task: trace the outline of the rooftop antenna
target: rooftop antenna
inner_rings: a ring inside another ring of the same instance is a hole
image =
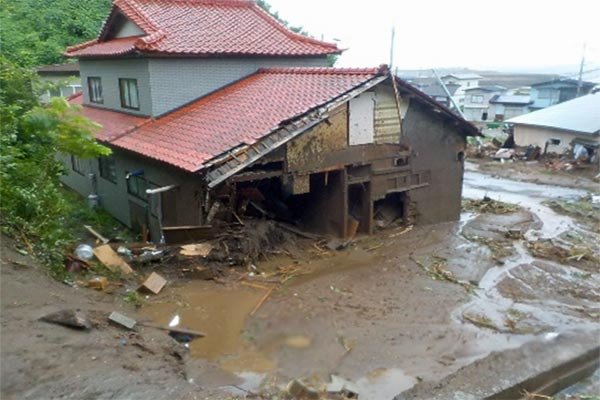
[[[436,78],[438,82],[442,87],[444,91],[452,103],[454,107],[461,117],[466,120],[466,119],[461,109],[459,108],[454,99],[449,92],[446,86],[440,78],[435,70],[435,69],[430,70],[432,71]]]
[[[581,61],[580,66],[578,82],[577,88],[576,97],[580,96],[583,83],[582,79],[585,60],[586,43],[584,41],[583,48],[583,52]]]
[[[394,55],[395,35],[395,27],[396,26],[392,25],[391,35],[390,52],[389,69],[392,70],[394,69],[392,69],[394,62]]]

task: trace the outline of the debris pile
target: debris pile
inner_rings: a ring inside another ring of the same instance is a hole
[[[483,199],[479,200],[468,199],[463,201],[463,209],[479,213],[506,214],[514,212],[518,210],[520,206],[495,200],[494,200],[487,196],[486,195]]]
[[[270,255],[285,254],[290,254],[295,251],[295,245],[297,238],[291,233],[281,228],[277,222],[266,220],[248,220],[243,226],[233,227],[222,233],[217,235],[216,239],[212,242],[212,249],[206,258],[208,261],[224,263],[231,266],[243,266],[260,259],[268,259]]]

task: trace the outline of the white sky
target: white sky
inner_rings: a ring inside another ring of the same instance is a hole
[[[369,0],[365,1],[333,0],[268,0],[274,10],[293,25],[300,25],[316,38],[339,39],[339,46],[348,49],[340,58],[336,66],[374,66],[389,62],[391,29],[392,25],[396,27],[395,67],[406,69],[450,67],[467,67],[477,69],[516,70],[529,71],[559,66],[575,73],[581,59],[583,43],[587,45],[585,69],[600,68],[600,0],[498,0],[494,1],[478,0]]]

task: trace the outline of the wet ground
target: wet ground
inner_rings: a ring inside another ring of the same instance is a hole
[[[566,232],[576,232],[594,240],[598,238],[575,223],[571,218],[556,213],[543,203],[552,199],[576,199],[587,194],[582,190],[512,181],[469,171],[465,175],[464,197],[478,199],[484,196],[519,205],[523,209],[506,216],[464,214],[460,223],[415,228],[406,233],[400,228],[360,240],[348,250],[295,260],[285,257],[258,264],[256,276],[230,280],[224,285],[196,281],[170,287],[143,309],[142,314],[164,324],[178,316],[180,326],[206,331],[208,337],[191,342],[187,375],[195,384],[220,388],[226,393],[244,394],[244,390],[261,392],[299,377],[316,389],[324,388],[333,374],[350,381],[362,399],[388,399],[422,380],[436,380],[494,351],[518,347],[524,343],[571,330],[596,330],[600,281],[598,270],[580,270],[576,266],[532,257],[526,245],[531,241],[559,238]],[[289,265],[308,273],[276,286],[260,278],[260,270],[268,271],[272,265]],[[431,270],[435,267],[450,273],[465,285],[432,278]],[[504,238],[505,231],[516,228],[523,231],[524,237],[513,240]],[[500,241],[509,251],[500,254],[484,240]],[[259,309],[254,309],[266,295],[266,300]]]
[[[156,398],[229,398],[248,394],[277,392],[292,379],[299,379],[315,389],[325,389],[332,379],[350,386],[364,399],[389,399],[421,382],[434,382],[489,354],[574,331],[597,331],[600,311],[599,237],[580,224],[543,204],[549,199],[576,199],[586,194],[584,190],[512,181],[470,171],[465,174],[464,197],[478,199],[485,196],[522,206],[512,214],[494,215],[465,212],[459,222],[407,229],[402,226],[359,239],[346,250],[333,251],[317,246],[293,257],[275,256],[246,270],[237,270],[219,282],[197,280],[173,281],[157,296],[148,296],[141,310],[128,309],[110,295],[51,282],[30,268],[24,269],[2,256],[2,398],[72,397],[147,398],[150,393]],[[102,326],[89,335],[35,321],[46,312],[75,305],[84,309],[120,310],[137,319],[204,331],[207,336],[190,342],[188,350],[159,331],[141,327],[132,337],[115,327]],[[566,247],[558,256],[553,251],[555,244]],[[506,237],[509,230],[523,233],[514,237]]]

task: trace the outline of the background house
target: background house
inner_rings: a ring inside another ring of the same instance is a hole
[[[465,90],[470,88],[479,86],[479,81],[483,78],[479,74],[471,73],[452,73],[444,75],[440,78],[442,82],[446,85],[451,84],[455,84],[459,85],[459,86],[453,96],[458,103],[462,103],[464,99]]]
[[[590,144],[596,148],[600,143],[600,93],[587,95],[508,120],[507,122],[514,124],[514,135],[515,143],[520,146],[537,145],[544,150],[548,144],[548,151],[560,153],[570,149],[573,143]]]
[[[578,80],[574,79],[560,78],[533,84],[532,84],[530,93],[532,102],[531,109],[536,110],[564,102],[573,99],[577,97],[577,90],[579,84]],[[589,93],[596,84],[591,82],[587,82],[583,81],[579,95],[584,95]]]
[[[530,112],[530,106],[532,103],[530,96],[526,95],[502,94],[500,95],[494,95],[489,102],[489,119],[493,121],[500,122]]]
[[[68,97],[73,95],[82,91],[79,63],[77,62],[73,62],[71,63],[47,65],[38,68],[37,72],[42,83],[50,83],[54,85],[53,89],[48,89],[41,97],[41,102],[47,102],[50,98],[59,96]]]
[[[463,114],[468,121],[475,122],[486,122],[491,120],[489,110],[489,104],[491,99],[500,94],[506,92],[506,88],[496,85],[491,85],[489,86],[482,86],[466,89],[465,92],[463,104]]]
[[[420,87],[421,91],[433,99],[437,101],[447,107],[451,107],[451,100],[446,92],[441,85],[437,82]],[[460,86],[457,84],[451,83],[445,86],[451,96],[454,96],[455,93]]]

